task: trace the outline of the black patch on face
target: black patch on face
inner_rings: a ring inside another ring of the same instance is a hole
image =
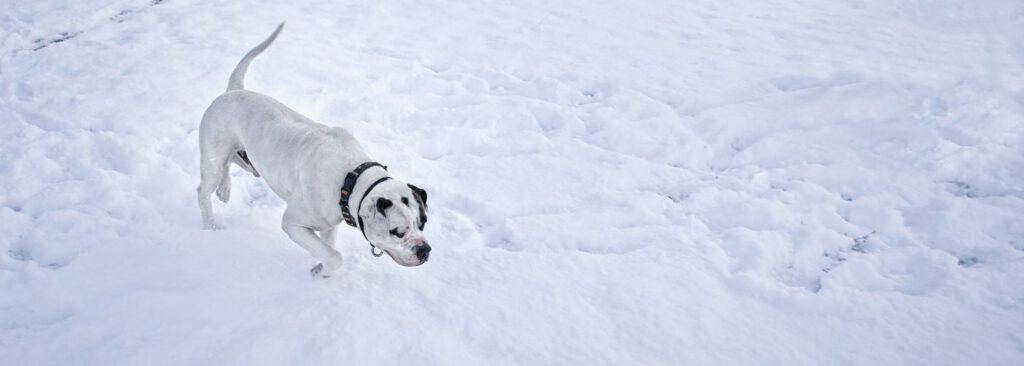
[[[385,198],[379,198],[376,203],[376,207],[379,212],[383,215],[385,214],[385,210],[391,207],[393,204],[391,201]]]
[[[427,212],[427,192],[424,190],[411,184],[407,184],[409,188],[413,191],[413,195],[419,205],[419,230],[422,231],[424,226],[427,221],[426,210]]]

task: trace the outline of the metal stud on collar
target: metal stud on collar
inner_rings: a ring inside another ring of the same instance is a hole
[[[379,249],[374,246],[371,245],[371,254],[375,257],[381,257],[383,254],[383,250]]]

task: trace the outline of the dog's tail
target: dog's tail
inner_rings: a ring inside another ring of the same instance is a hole
[[[244,79],[247,69],[252,60],[266,49],[276,38],[285,24],[283,21],[268,38],[247,53],[238,64],[232,73],[229,80],[227,91],[238,90],[244,89],[243,79]]]

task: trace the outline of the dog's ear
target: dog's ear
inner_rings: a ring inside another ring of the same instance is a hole
[[[379,198],[376,202],[376,207],[377,209],[382,215],[385,214],[386,209],[390,208],[393,204],[391,201],[385,198]]]
[[[419,204],[419,230],[423,230],[425,224],[427,220],[426,212],[427,210],[427,192],[424,190],[411,184],[407,184],[412,191],[415,198]]]
[[[418,187],[411,184],[407,184],[409,188],[413,191],[414,195],[421,201],[422,205],[426,206],[427,200],[427,192],[424,190]]]

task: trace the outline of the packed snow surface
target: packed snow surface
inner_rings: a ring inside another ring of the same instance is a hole
[[[1024,13],[1020,1],[757,0],[635,1],[142,1],[0,0],[0,364],[9,365],[425,365],[754,364],[785,365],[1024,365]],[[427,189],[431,208],[426,234],[434,249],[428,264],[410,269],[372,255],[357,229],[341,228],[337,245],[346,261],[331,279],[313,279],[307,271],[317,262],[280,231],[284,203],[260,180],[235,167],[233,200],[214,208],[227,230],[201,231],[195,193],[198,177],[197,127],[205,107],[223,91],[235,63],[282,21],[288,22],[277,41],[251,65],[245,87],[272,96],[314,120],[348,129],[395,177]]]

